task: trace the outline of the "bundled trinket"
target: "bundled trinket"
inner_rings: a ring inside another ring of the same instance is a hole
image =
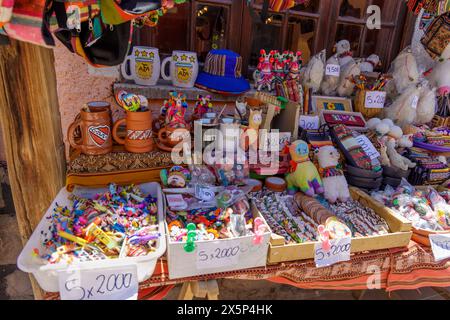
[[[316,230],[318,226],[312,219],[299,210],[294,201],[292,196],[287,196],[281,193],[273,192],[266,189],[253,194],[252,200],[258,209],[267,221],[273,232],[284,237],[287,243],[300,243],[309,241],[313,241],[317,239],[317,234]]]
[[[359,202],[354,200],[350,200],[330,205],[331,211],[336,214],[336,216],[350,226],[353,235],[357,237],[365,236],[380,235],[389,233],[389,228],[385,220],[376,214],[373,209],[363,205]]]
[[[109,191],[102,194],[98,194],[92,199],[82,198],[72,194],[69,198],[72,202],[72,207],[56,205],[54,212],[50,218],[52,223],[50,227],[51,237],[44,239],[42,244],[45,248],[42,258],[52,263],[80,261],[86,261],[144,255],[156,250],[158,239],[162,236],[158,227],[157,214],[158,210],[157,199],[145,194],[137,187],[133,185],[122,187],[110,183]]]

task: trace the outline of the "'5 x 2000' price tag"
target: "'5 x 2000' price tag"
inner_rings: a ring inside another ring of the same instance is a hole
[[[62,300],[137,300],[138,289],[137,266],[126,266],[124,267],[109,269],[107,268],[103,269],[99,268],[88,270],[83,270],[75,268],[70,268],[66,271],[59,272],[59,283],[60,295]]]
[[[330,239],[331,246],[330,250],[326,251],[322,248],[322,243],[320,242],[315,244],[315,252],[314,259],[317,267],[324,267],[332,265],[336,263],[350,260],[351,244],[351,237],[344,238],[331,240]]]
[[[450,258],[450,234],[430,234],[429,237],[431,244],[432,249],[435,260],[437,262]]]
[[[214,242],[206,243],[202,243],[202,247],[196,250],[197,258],[197,268],[200,269],[216,268],[220,267],[231,266],[238,264],[240,255],[242,250],[241,246],[239,243],[227,241],[220,242],[219,240]]]

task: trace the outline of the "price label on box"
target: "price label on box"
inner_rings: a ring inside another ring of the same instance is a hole
[[[380,91],[366,91],[365,100],[365,107],[368,108],[384,108],[386,97],[386,92]]]
[[[331,64],[327,64],[325,70],[325,75],[334,76],[339,77],[340,75],[340,65]]]
[[[429,237],[434,257],[436,262],[450,258],[450,234],[430,234]]]
[[[315,252],[314,259],[317,267],[324,267],[332,265],[336,263],[350,260],[351,244],[351,238],[345,238],[330,240],[331,246],[330,250],[327,251],[322,248],[322,243],[320,242],[315,244]]]
[[[230,266],[238,264],[240,255],[243,249],[239,243],[226,241],[216,241],[212,242],[203,244],[201,249],[195,251],[197,255],[197,268],[200,269],[216,268],[219,267]]]
[[[206,201],[211,201],[214,199],[215,195],[215,193],[211,186],[205,185],[196,184],[195,187],[195,197],[198,199]]]
[[[317,116],[315,116],[301,115],[299,120],[301,128],[307,130],[318,130],[320,126],[319,117]]]
[[[59,285],[60,295],[62,300],[137,300],[138,290],[137,269],[134,264],[133,266],[126,266],[118,268],[112,268],[83,270],[76,268],[70,268],[66,271],[59,272]]]

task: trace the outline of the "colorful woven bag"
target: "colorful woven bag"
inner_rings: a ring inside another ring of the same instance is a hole
[[[47,14],[48,9],[47,4],[48,0],[15,0],[10,21],[4,24],[3,29],[9,37],[19,40],[47,47],[55,46],[54,40],[49,30],[50,26],[50,18]]]
[[[9,22],[12,16],[12,12],[14,3],[14,0],[0,0],[0,29],[5,23]]]
[[[142,1],[132,0],[123,0],[119,1],[113,0],[100,0],[101,11],[102,19],[106,24],[118,25],[147,15],[152,14],[157,10],[161,8],[161,1],[157,0]]]
[[[421,40],[421,42],[427,51],[433,59],[439,58],[446,48],[450,41],[450,12],[446,12],[435,19],[430,25],[426,31],[424,36]]]

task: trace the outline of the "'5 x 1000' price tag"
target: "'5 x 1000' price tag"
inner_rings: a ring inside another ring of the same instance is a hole
[[[320,242],[315,244],[315,252],[314,259],[317,267],[324,267],[332,265],[336,263],[350,260],[351,244],[351,237],[344,238],[331,240],[330,239],[331,246],[330,250],[326,251],[322,248],[322,243]]]
[[[59,285],[60,295],[62,300],[137,300],[138,289],[137,266],[129,266],[109,269],[107,268],[103,269],[99,268],[88,270],[83,270],[75,268],[70,268],[66,271],[59,272]]]

